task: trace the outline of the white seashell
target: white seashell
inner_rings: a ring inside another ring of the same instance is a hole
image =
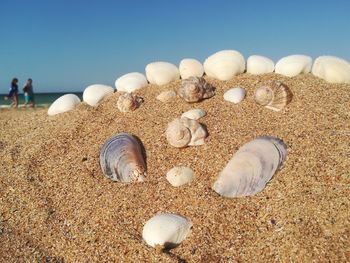
[[[277,169],[281,167],[286,159],[287,153],[287,146],[280,140],[274,137],[264,136],[265,137],[260,137],[243,145],[234,155],[222,171],[213,186],[214,190],[221,195],[227,197],[233,197],[250,196],[262,191],[274,174]]]
[[[246,93],[245,89],[240,87],[235,87],[237,88],[232,88],[225,92],[223,98],[224,96],[224,100],[237,104],[241,102],[244,98],[246,94]]]
[[[93,84],[95,85],[91,85],[86,88],[83,93],[83,101],[90,105],[91,106],[95,106],[105,97],[109,95],[113,94],[114,90],[112,87],[100,84]]]
[[[72,110],[73,109],[81,102],[79,98],[79,97],[74,94],[67,94],[65,95],[64,95],[55,100],[51,105],[48,110],[48,115],[54,115]]]
[[[124,75],[118,78],[115,82],[115,84],[117,91],[121,91],[130,93],[142,88],[148,85],[148,83],[146,77],[142,74],[137,72],[133,72]]]
[[[202,64],[197,60],[195,59],[188,58],[181,60],[181,61],[179,65],[179,71],[182,79],[186,79],[192,76],[198,77],[202,77],[204,73],[204,69]]]
[[[270,59],[266,57],[257,55],[251,55],[247,60],[247,73],[254,74],[262,74],[269,73],[273,72],[275,67],[274,62]]]
[[[190,110],[186,112],[181,115],[181,118],[185,117],[193,120],[197,120],[205,116],[206,115],[206,111],[205,111],[201,109],[193,109],[191,110]]]
[[[176,187],[181,186],[185,184],[190,183],[193,179],[193,170],[188,167],[181,166],[177,167],[174,167],[170,170],[167,172],[166,177],[168,181],[172,186]]]
[[[327,81],[327,82],[334,83],[350,83],[350,63],[347,61],[343,59],[333,56],[319,56],[315,61],[313,65],[312,72],[312,74]]]
[[[302,55],[292,55],[281,58],[276,64],[275,67],[275,72],[282,75],[286,76],[291,77],[304,73],[309,73],[311,69],[312,63],[312,58],[308,56]]]
[[[168,84],[169,83],[178,79],[179,79],[180,76],[178,68],[173,64],[166,62],[154,62],[149,64],[148,64],[145,69],[147,79],[151,84],[155,84],[159,86]]]
[[[176,97],[176,92],[172,90],[168,90],[170,91],[164,91],[159,94],[156,98],[157,99],[160,101],[165,103],[170,101]]]
[[[154,247],[158,245],[162,246],[165,248],[172,248],[180,244],[189,234],[191,232],[192,224],[190,220],[182,216],[177,214],[165,213],[159,213],[147,221],[143,228],[142,236],[148,245]]]
[[[244,72],[245,68],[245,60],[242,54],[237,51],[233,50],[224,50],[217,52],[207,58],[203,64],[205,73],[210,77],[220,80],[229,80],[235,76],[239,74]]]

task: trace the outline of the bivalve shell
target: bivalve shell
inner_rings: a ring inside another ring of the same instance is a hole
[[[225,92],[223,97],[225,98],[223,99],[229,102],[233,102],[231,103],[237,104],[241,102],[245,97],[246,96],[246,92],[244,88],[240,87],[234,87],[236,88],[232,88]]]
[[[50,115],[50,116],[65,112],[69,111],[73,109],[81,102],[78,96],[74,94],[65,94],[54,101],[51,105],[48,110],[48,115]]]
[[[91,85],[86,88],[83,93],[83,101],[90,105],[91,106],[97,106],[100,101],[107,96],[112,95],[114,92],[114,88],[110,87],[110,86],[99,84],[93,84],[95,85]]]
[[[275,67],[274,62],[270,59],[266,57],[257,55],[251,55],[247,60],[247,73],[254,74],[259,75],[257,74],[262,74],[269,73],[273,72]]]
[[[308,56],[302,55],[292,55],[281,58],[276,64],[275,67],[275,72],[282,75],[289,77],[291,77],[304,73],[309,73],[311,69],[312,63],[312,58]]]
[[[189,183],[193,180],[194,174],[191,168],[183,166],[177,166],[179,167],[174,167],[167,172],[166,177],[168,181],[172,186],[176,187],[181,186],[185,184]]]
[[[140,89],[147,86],[148,84],[147,80],[144,74],[137,72],[133,72],[124,75],[120,77],[116,80],[115,84],[117,91],[127,92],[130,93]]]
[[[181,78],[184,79],[188,78],[192,76],[198,77],[202,77],[204,73],[204,69],[202,64],[197,60],[195,59],[188,58],[181,60],[181,61],[179,65],[179,70]]]
[[[147,80],[152,84],[159,85],[157,86],[165,85],[173,81],[178,80],[180,76],[178,68],[173,64],[166,62],[155,62],[148,64],[145,69]]]
[[[206,115],[206,111],[205,111],[201,109],[193,109],[191,110],[190,110],[186,112],[181,115],[181,118],[185,117],[193,120],[197,120],[205,116]]]
[[[315,61],[313,65],[312,72],[312,74],[327,81],[327,82],[334,83],[350,83],[350,63],[347,61],[343,59],[333,56],[319,56]]]

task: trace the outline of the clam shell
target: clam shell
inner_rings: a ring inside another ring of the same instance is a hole
[[[251,55],[247,60],[247,73],[254,74],[262,74],[269,73],[273,72],[275,67],[274,62],[270,59],[266,57],[257,55]]]
[[[165,248],[171,248],[175,247],[181,243],[191,232],[192,224],[190,220],[182,216],[177,214],[165,213],[159,213],[147,221],[143,228],[142,236],[146,243],[150,246],[154,247],[158,245],[162,246]]]
[[[100,165],[105,176],[113,181],[126,182],[138,181],[140,182],[144,181],[144,177],[146,173],[146,168],[145,157],[143,153],[143,147],[141,144],[141,142],[132,135],[128,133],[120,133],[107,140],[103,146],[100,153]]]
[[[178,148],[182,148],[188,146],[193,146],[202,145],[206,142],[204,141],[207,136],[207,132],[205,128],[198,122],[185,117],[181,118],[178,118],[169,123],[166,132],[166,136],[169,143],[171,145]]]
[[[266,86],[262,86],[257,89],[256,89],[254,97],[257,103],[275,111],[279,111],[283,109],[287,104],[291,102],[293,95],[289,87],[282,83],[277,81],[269,81]]]
[[[186,112],[181,115],[181,118],[185,117],[193,120],[197,120],[205,116],[206,115],[206,111],[205,111],[201,109],[193,109],[191,110],[190,110]]]
[[[237,51],[233,50],[224,50],[217,52],[210,56],[206,59],[203,65],[204,66],[204,70],[207,76],[223,81],[232,79],[235,76],[239,74],[244,72],[245,68],[245,60],[242,54]]]
[[[160,101],[165,103],[170,101],[176,97],[176,92],[172,90],[167,90],[169,91],[164,91],[159,94],[156,98],[157,99]]]
[[[187,58],[180,61],[179,68],[180,75],[182,79],[186,79],[192,76],[198,77],[202,77],[204,73],[204,69],[202,64],[197,60],[195,59]]]
[[[147,79],[146,78],[144,74],[137,72],[132,72],[119,77],[115,82],[115,84],[117,91],[127,92],[130,93],[142,88],[148,85]]]
[[[237,104],[241,102],[244,98],[246,94],[246,92],[244,88],[239,87],[235,87],[235,88],[230,89],[224,93],[224,100],[228,101],[229,102],[233,102],[231,103]]]
[[[65,94],[54,101],[50,106],[48,110],[48,115],[50,115],[50,116],[65,112],[69,111],[73,109],[81,102],[79,98],[79,97],[74,94]]]
[[[147,80],[152,84],[159,85],[157,86],[165,85],[173,81],[177,80],[180,76],[178,68],[173,64],[166,62],[155,62],[148,64],[145,69]]]
[[[274,174],[283,164],[285,162],[287,154],[287,146],[280,139],[266,136],[264,137],[260,137],[243,145],[234,155],[222,171],[213,186],[213,189],[219,194],[225,197],[234,197],[251,196],[263,190]]]
[[[312,68],[312,74],[327,81],[327,82],[334,83],[350,83],[350,63],[347,61],[343,59],[333,56],[319,56],[315,61]]]
[[[177,91],[178,95],[186,101],[191,103],[194,102],[198,102],[204,99],[209,98],[215,95],[215,89],[212,85],[205,81],[205,80],[202,76],[201,78],[195,77],[190,77],[190,78],[182,80],[181,84]]]
[[[190,183],[193,179],[194,176],[191,168],[183,166],[177,166],[179,167],[174,167],[167,172],[166,177],[168,181],[172,186],[176,187],[181,186],[185,184]]]
[[[117,105],[118,109],[122,112],[128,112],[133,111],[139,107],[143,102],[143,98],[136,95],[132,93],[125,93],[118,98]]]
[[[312,58],[308,56],[302,55],[292,55],[281,58],[276,64],[275,67],[275,72],[282,75],[286,76],[291,77],[304,73],[309,73],[311,69],[312,63]]]
[[[83,101],[90,105],[91,106],[97,106],[98,103],[105,97],[114,93],[114,88],[111,87],[106,85],[98,84],[93,84],[95,85],[91,85],[86,88],[83,93]]]

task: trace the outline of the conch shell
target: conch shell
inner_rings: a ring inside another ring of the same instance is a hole
[[[166,136],[169,143],[173,146],[179,148],[189,146],[204,145],[204,140],[207,136],[207,132],[203,125],[201,125],[198,121],[194,120],[184,117],[178,118],[169,123],[166,132]]]
[[[278,81],[270,81],[266,86],[262,86],[258,88],[255,92],[255,101],[259,104],[268,108],[275,111],[279,111],[283,109],[287,104],[291,102],[293,95],[291,91],[288,86]]]
[[[198,102],[204,99],[209,98],[215,95],[215,89],[211,84],[207,83],[205,79],[202,77],[197,77],[193,76],[186,79],[182,80],[181,85],[177,91],[178,95],[186,101],[191,103],[194,102]]]
[[[139,107],[143,102],[144,101],[143,98],[136,95],[132,93],[125,93],[118,98],[117,105],[118,109],[122,112],[128,112],[133,111]]]
[[[113,181],[126,182],[138,181],[140,182],[144,181],[144,177],[146,173],[146,167],[145,158],[141,142],[132,135],[128,133],[120,133],[106,141],[101,150],[100,155],[100,165],[105,176]]]
[[[287,153],[287,147],[282,140],[274,137],[264,136],[253,140],[245,144],[237,151],[220,174],[213,186],[213,189],[219,194],[225,197],[234,197],[251,196],[263,190],[276,171],[278,169],[282,166],[286,159]]]

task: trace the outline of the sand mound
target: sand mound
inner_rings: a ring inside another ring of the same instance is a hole
[[[350,84],[331,84],[307,74],[289,78],[272,73],[261,76],[242,74],[229,81],[224,82],[208,79],[216,88],[216,96],[198,103],[189,104],[178,98],[165,104],[155,98],[161,91],[177,87],[179,81],[160,87],[150,85],[136,93],[144,98],[145,102],[135,112],[124,114],[117,109],[116,103],[120,94],[116,93],[106,99],[96,108],[81,104],[76,110],[51,117],[43,110],[18,112],[9,110],[0,112],[0,160],[2,168],[0,172],[0,262],[40,261],[57,262],[111,261],[160,262],[224,262],[329,261],[336,262],[349,260],[350,234],[349,212],[350,128]],[[245,143],[260,135],[271,135],[282,139],[288,146],[288,159],[283,169],[277,172],[265,189],[253,197],[227,199],[219,196],[210,188],[220,172],[237,149]],[[123,184],[110,181],[103,176],[98,160],[100,148],[108,137],[120,132],[129,132],[138,136],[142,141],[146,150],[148,171],[146,182],[137,184]],[[179,213],[191,219],[193,226],[192,232],[182,244],[168,253],[160,253],[145,244],[141,236],[143,224],[158,211]],[[209,134],[205,145],[180,149],[172,147],[167,143],[164,133],[169,122],[191,108],[201,108],[208,114],[199,121],[207,126]],[[272,79],[280,80],[289,85],[294,94],[293,101],[282,112],[274,112],[256,104],[253,98],[254,90],[260,82]],[[166,173],[172,166],[190,166],[195,174],[195,180],[188,185],[177,188],[172,187],[166,179]],[[244,87],[247,92],[246,100],[237,105],[224,101],[223,95],[225,91],[234,86]]]

